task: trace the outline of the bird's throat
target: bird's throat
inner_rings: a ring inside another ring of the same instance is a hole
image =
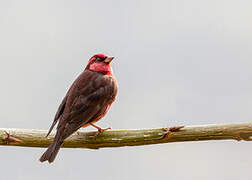
[[[94,63],[90,65],[89,69],[92,71],[98,72],[103,74],[106,75],[112,75],[112,69],[110,65],[109,64],[101,63]]]

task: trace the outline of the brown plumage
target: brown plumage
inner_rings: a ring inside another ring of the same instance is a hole
[[[113,57],[110,58],[106,56],[101,54],[97,54],[90,59],[86,68],[82,74],[76,79],[70,88],[62,102],[59,107],[52,124],[47,135],[48,136],[58,121],[57,132],[52,143],[50,145],[45,153],[41,156],[40,160],[41,162],[48,161],[49,163],[53,162],[64,140],[76,131],[83,126],[87,126],[100,120],[107,112],[109,108],[115,99],[117,92],[117,84],[112,72],[111,68],[109,63],[112,61]]]

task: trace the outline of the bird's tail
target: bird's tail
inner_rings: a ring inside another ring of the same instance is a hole
[[[59,134],[57,133],[53,141],[48,148],[40,158],[40,162],[49,161],[47,162],[52,163],[55,159],[63,142],[59,136]]]

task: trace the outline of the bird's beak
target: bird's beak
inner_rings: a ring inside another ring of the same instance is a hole
[[[104,62],[109,64],[114,58],[115,57],[107,57],[104,61]]]

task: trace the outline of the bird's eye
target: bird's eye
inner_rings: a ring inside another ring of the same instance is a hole
[[[96,60],[96,62],[100,62],[104,61],[104,59],[100,57],[97,57]]]

